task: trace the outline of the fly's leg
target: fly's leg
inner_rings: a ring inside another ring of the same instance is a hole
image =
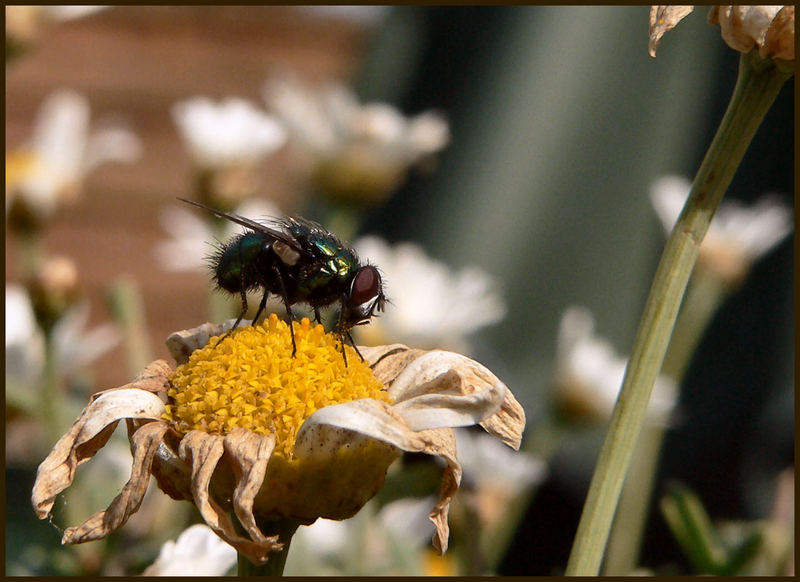
[[[345,332],[345,334],[348,339],[353,347],[363,363],[364,359],[353,339],[349,331]],[[343,353],[344,351],[344,341],[342,347]]]
[[[322,323],[321,320],[321,315],[318,307],[314,307],[315,321],[320,324]]]
[[[289,326],[293,349],[292,353],[292,357],[294,357],[296,353],[296,345],[293,327],[293,323],[294,321],[290,301],[288,297],[280,270],[276,268],[275,271],[280,288],[281,294],[283,298],[289,319]]]
[[[252,321],[252,325],[256,325],[259,319],[265,308],[269,293],[269,291],[265,289],[265,291],[255,316]]]
[[[215,348],[225,339],[231,334],[234,329],[236,329],[242,320],[248,308],[246,292],[243,286],[241,290],[241,301],[242,309],[237,319],[232,327],[216,342],[214,346]]]

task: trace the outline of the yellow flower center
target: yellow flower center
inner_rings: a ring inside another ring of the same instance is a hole
[[[293,358],[289,327],[273,313],[262,325],[239,328],[218,345],[213,337],[206,346],[193,352],[188,362],[178,367],[171,376],[171,385],[165,418],[180,433],[197,430],[224,435],[236,427],[242,427],[260,434],[274,433],[277,438],[275,453],[291,461],[297,432],[307,417],[320,408],[363,398],[391,401],[383,387],[352,347],[347,346],[347,367],[344,362],[338,336],[325,332],[321,324],[312,326],[307,318],[293,324],[297,350]]]

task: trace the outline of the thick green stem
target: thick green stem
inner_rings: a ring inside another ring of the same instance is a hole
[[[277,534],[281,543],[285,544],[280,552],[270,552],[268,561],[261,565],[253,564],[248,558],[240,553],[238,557],[238,576],[282,576],[284,569],[292,537],[300,524],[295,520],[287,519],[267,521],[258,520],[259,528],[268,536]]]
[[[603,570],[603,575],[629,575],[636,567],[646,519],[648,515],[660,452],[666,426],[660,424],[645,427],[636,446],[631,466],[622,491],[618,510],[613,523]],[[680,311],[662,369],[662,374],[671,377],[680,385],[691,358],[708,323],[722,301],[728,289],[722,280],[696,272]]]
[[[598,575],[610,529],[628,466],[640,431],[655,380],[660,371],[681,302],[698,254],[700,244],[731,180],[752,138],[783,84],[792,74],[772,61],[762,61],[755,50],[741,57],[736,88],[724,117],[694,181],[687,201],[663,252],[642,317],[632,353],[606,438],[601,449],[566,570],[566,575]]]

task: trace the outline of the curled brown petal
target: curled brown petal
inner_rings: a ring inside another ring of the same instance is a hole
[[[500,409],[485,420],[479,423],[482,428],[516,450],[519,450],[521,443],[522,433],[525,427],[526,421],[525,413],[523,408],[510,391],[506,389],[503,402]]]
[[[76,544],[103,538],[123,525],[134,512],[138,511],[148,487],[152,460],[165,432],[168,428],[166,424],[161,422],[152,422],[138,429],[131,439],[133,461],[131,476],[119,495],[117,495],[106,510],[97,512],[81,525],[67,528],[62,537],[62,544]]]
[[[759,50],[759,55],[763,58],[769,58],[780,59],[793,62],[795,59],[795,5],[787,5],[782,8],[775,17],[767,30],[763,46]]]
[[[295,450],[299,458],[318,454],[319,446],[330,440],[326,437],[332,431],[352,431],[386,443],[406,452],[420,452],[440,457],[447,462],[439,500],[430,517],[436,527],[434,545],[442,552],[446,551],[449,533],[447,520],[450,502],[460,483],[461,467],[456,457],[455,437],[452,429],[442,428],[414,431],[406,425],[403,418],[387,403],[369,399],[363,399],[320,409],[308,418],[298,433]]]
[[[693,11],[693,6],[651,6],[649,20],[649,36],[648,51],[651,57],[655,57],[657,48],[663,35],[671,30],[684,18]]]
[[[179,331],[172,334],[166,340],[167,347],[177,364],[180,365],[187,363],[192,352],[205,346],[211,337],[221,334],[230,329],[236,320],[232,319],[221,324],[206,323],[191,329]]]
[[[524,410],[514,396],[493,373],[480,364],[464,356],[438,350],[430,351],[411,349],[401,344],[359,348],[371,364],[374,374],[387,386],[390,393],[399,402],[394,409],[401,411],[407,423],[416,423],[411,417],[413,413],[420,425],[411,428],[435,428],[435,424],[423,425],[433,419],[443,425],[452,420],[451,426],[479,423],[485,430],[515,449],[519,449],[526,420]],[[478,394],[474,397],[462,398],[452,396]],[[495,398],[503,400],[498,408]],[[463,419],[456,418],[459,414],[464,415]]]
[[[274,434],[261,435],[240,427],[236,427],[223,439],[223,446],[231,461],[236,481],[236,485],[233,496],[234,511],[241,524],[255,541],[264,544],[277,544],[278,536],[266,537],[257,525],[253,512],[254,500],[263,484],[269,460],[275,447],[276,438]]]
[[[186,434],[180,444],[179,457],[192,466],[192,491],[195,504],[206,523],[219,536],[252,561],[259,564],[267,561],[268,552],[282,550],[283,544],[266,537],[262,543],[249,540],[238,535],[230,518],[211,496],[209,490],[212,476],[224,452],[223,437],[196,430]]]
[[[119,420],[127,418],[158,419],[164,411],[164,404],[158,396],[138,389],[121,387],[96,394],[69,430],[56,444],[39,466],[32,493],[32,503],[39,519],[43,519],[49,515],[57,495],[72,484],[77,467],[90,459],[104,446],[113,433]]]

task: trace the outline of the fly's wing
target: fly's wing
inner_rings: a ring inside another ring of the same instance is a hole
[[[271,228],[261,223],[236,214],[228,213],[217,210],[198,202],[192,201],[178,197],[177,199],[187,203],[206,210],[218,217],[227,219],[235,223],[258,232],[264,233],[281,241],[293,249],[302,252],[302,248],[296,239],[283,231]]]

